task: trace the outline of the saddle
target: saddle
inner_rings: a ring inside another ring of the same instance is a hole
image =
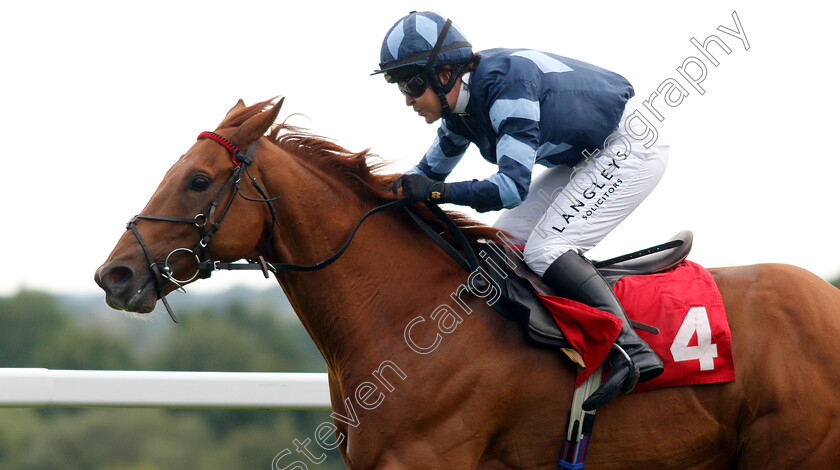
[[[520,324],[531,341],[540,346],[551,348],[561,348],[574,362],[578,362],[579,356],[570,346],[548,310],[542,303],[536,294],[557,296],[556,292],[524,263],[524,257],[520,249],[491,242],[481,242],[478,252],[484,260],[487,274],[490,279],[500,290],[500,297],[492,306],[502,315]],[[592,262],[612,287],[624,276],[660,273],[676,267],[686,259],[692,247],[693,233],[687,230],[678,233],[667,243],[660,246],[671,246],[663,251],[655,251],[656,247],[601,262]],[[633,327],[654,333],[659,333],[654,327],[631,321]]]

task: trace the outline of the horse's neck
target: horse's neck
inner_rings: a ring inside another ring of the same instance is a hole
[[[433,276],[432,286],[464,274],[418,231],[406,225],[398,213],[380,213],[366,220],[348,249],[340,259],[324,269],[312,272],[288,272],[278,275],[278,279],[300,319],[326,360],[330,369],[344,375],[356,370],[367,370],[388,351],[398,347],[404,348],[403,329],[419,309],[426,308],[427,297],[421,307],[416,302],[418,285],[429,285],[429,275]],[[363,201],[328,175],[316,172],[299,162],[283,165],[283,179],[294,183],[274,182],[273,194],[281,194],[281,229],[277,234],[273,252],[278,261],[309,265],[327,258],[338,250],[362,215],[376,204]],[[294,194],[286,194],[290,187],[295,188]]]

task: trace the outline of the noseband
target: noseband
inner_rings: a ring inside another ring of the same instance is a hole
[[[178,324],[178,320],[170,306],[163,291],[164,281],[172,282],[180,291],[184,292],[183,286],[195,280],[204,272],[207,278],[215,270],[261,270],[267,279],[269,271],[276,273],[283,271],[313,271],[325,268],[339,258],[349,246],[362,223],[371,215],[394,208],[402,207],[420,228],[467,272],[473,272],[478,266],[476,255],[465,236],[448,215],[435,204],[426,203],[433,214],[446,224],[458,242],[463,255],[425,222],[408,208],[407,199],[398,199],[373,208],[362,216],[341,248],[330,257],[311,265],[299,265],[287,263],[267,263],[262,255],[255,259],[248,259],[246,263],[229,263],[210,260],[207,247],[213,237],[218,231],[234,200],[237,195],[248,201],[266,203],[272,216],[272,229],[263,248],[263,255],[270,246],[275,228],[280,229],[280,222],[273,204],[279,197],[269,198],[266,192],[251,174],[249,168],[253,161],[258,141],[253,142],[244,154],[230,140],[211,132],[202,132],[197,139],[210,139],[225,147],[231,155],[234,168],[225,184],[207,210],[191,218],[137,214],[127,223],[126,228],[134,234],[149,264],[158,294],[172,320]],[[192,224],[198,229],[200,240],[193,249],[183,247],[172,250],[162,262],[156,262],[136,226],[136,222],[141,219],[145,220]],[[171,256],[182,252],[193,255],[196,261],[196,271],[190,278],[182,280],[174,277],[170,264]],[[249,198],[241,193],[241,178],[243,169],[262,198]],[[216,218],[217,212],[223,198],[231,189],[233,193]]]

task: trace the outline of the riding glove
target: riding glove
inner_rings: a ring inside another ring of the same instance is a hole
[[[429,202],[437,204],[451,202],[450,189],[450,184],[439,181],[433,180],[424,175],[418,174],[409,174],[400,177],[400,182],[403,194],[405,198],[412,202],[423,201]]]

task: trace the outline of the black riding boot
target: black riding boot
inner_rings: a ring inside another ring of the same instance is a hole
[[[660,375],[664,370],[662,361],[653,351],[635,332],[629,322],[624,311],[609,284],[592,265],[574,251],[567,251],[551,264],[543,276],[544,280],[562,296],[612,314],[622,319],[622,329],[609,356],[611,367],[600,386],[583,404],[583,410],[590,411],[610,402],[616,398],[619,392],[629,393],[638,381],[647,381]]]

